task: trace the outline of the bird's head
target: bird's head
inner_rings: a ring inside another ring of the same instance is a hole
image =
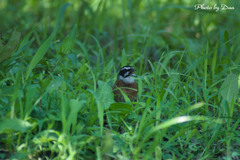
[[[133,77],[136,77],[135,70],[132,66],[125,66],[121,68],[118,74],[118,80],[121,80],[126,83],[133,83],[134,81]]]

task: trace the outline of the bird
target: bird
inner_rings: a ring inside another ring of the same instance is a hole
[[[135,70],[132,66],[125,66],[121,68],[117,76],[117,79],[112,89],[113,91],[114,96],[114,100],[117,102],[125,102],[125,99],[122,93],[122,92],[128,97],[131,102],[133,102],[137,100],[138,86],[133,77],[136,77]]]

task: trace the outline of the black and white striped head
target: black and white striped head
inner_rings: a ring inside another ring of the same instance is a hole
[[[129,66],[125,66],[121,68],[118,74],[118,80],[121,80],[126,83],[133,83],[134,81],[135,80],[131,77],[136,77],[135,73],[135,69],[133,67]]]

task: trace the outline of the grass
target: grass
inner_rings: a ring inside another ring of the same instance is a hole
[[[0,16],[2,20],[0,30],[1,35],[0,52],[0,116],[0,159],[157,159],[240,159],[240,108],[239,89],[240,83],[239,28],[240,24],[238,8],[239,2],[221,2],[234,6],[236,10],[215,11],[194,10],[194,3],[187,1],[160,2],[156,0],[148,1],[129,0],[115,1],[94,0],[88,1],[56,1],[52,2],[42,1],[33,1],[23,2],[2,0]],[[125,65],[134,66],[138,75],[136,79],[139,89],[137,102],[115,103],[113,99],[112,87],[116,79],[118,70]]]

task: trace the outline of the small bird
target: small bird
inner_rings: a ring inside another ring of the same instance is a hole
[[[131,101],[135,101],[137,100],[138,86],[136,82],[134,81],[133,77],[136,77],[135,73],[135,69],[131,66],[125,66],[121,68],[118,74],[117,79],[113,88],[114,100],[117,102],[125,102],[124,96],[123,96],[122,92],[123,92],[127,95],[130,100]]]

